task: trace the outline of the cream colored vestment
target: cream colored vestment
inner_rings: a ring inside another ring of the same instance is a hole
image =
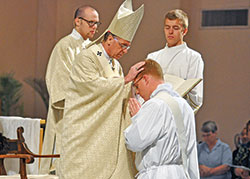
[[[122,69],[118,61],[113,60],[113,71],[107,59],[104,55],[103,49],[100,44],[90,47],[79,54],[74,62],[70,77],[69,88],[65,102],[65,108],[63,122],[62,145],[60,163],[60,173],[59,175],[61,179],[111,179],[130,179],[134,178],[135,172],[131,154],[126,148],[123,134],[123,130],[129,125],[129,120],[124,119],[129,117],[127,106],[127,101],[130,92],[131,84],[125,86]]]
[[[55,46],[50,57],[47,68],[46,77],[46,83],[50,98],[46,126],[44,141],[43,146],[42,154],[51,154],[54,152],[58,154],[60,153],[60,148],[59,144],[61,133],[62,126],[61,125],[61,121],[63,113],[66,87],[68,82],[70,72],[72,67],[72,63],[74,60],[76,55],[80,53],[85,47],[85,46],[91,42],[88,39],[84,41],[81,35],[74,29],[73,29],[72,33],[65,37],[60,40]],[[50,157],[41,159],[40,170],[39,172],[43,174],[49,173],[50,167],[52,166]],[[55,151],[54,148],[54,142],[55,144]]]

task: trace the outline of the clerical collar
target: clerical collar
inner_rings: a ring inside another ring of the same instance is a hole
[[[73,29],[71,35],[70,33],[71,37],[72,37],[76,40],[81,40],[82,44],[82,48],[85,49],[87,45],[91,43],[92,42],[88,39],[84,40],[80,33],[75,29]]]
[[[114,59],[109,56],[105,50],[102,44],[101,45],[102,50],[104,54],[104,55],[108,61],[108,63],[109,63],[112,70],[114,71],[115,69],[115,64],[114,66],[115,62],[114,64]]]
[[[172,84],[168,83],[162,83],[164,84],[159,84],[155,90],[154,90],[150,96],[150,98],[152,98],[158,94],[159,92],[164,91],[168,93],[170,95],[174,97],[180,97],[180,96],[177,92],[173,90]]]
[[[113,60],[114,59],[110,57],[105,50],[102,44],[101,43],[102,50],[104,54],[104,55],[109,62]]]
[[[75,39],[77,40],[81,39],[84,40],[80,33],[75,29],[73,29],[70,35]]]

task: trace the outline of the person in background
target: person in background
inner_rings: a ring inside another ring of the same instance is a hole
[[[248,121],[245,128],[244,128],[242,132],[244,132],[244,129],[246,129],[247,139],[244,137],[241,138],[243,139],[242,142],[243,142],[233,153],[233,162],[232,160],[233,165],[242,166],[246,167],[250,169],[250,141],[249,143],[250,135],[250,121]],[[232,174],[232,178],[235,179],[250,179],[250,172],[241,168],[231,168]],[[243,134],[242,136],[244,136]],[[244,142],[248,142],[246,143]]]
[[[136,153],[136,166],[139,172],[138,175],[138,179],[163,179],[167,178],[176,179],[183,179],[187,178],[198,179],[199,175],[196,142],[195,122],[193,110],[183,98],[176,92],[172,88],[170,84],[164,82],[162,70],[159,64],[149,58],[141,68],[142,70],[133,81],[133,85],[136,89],[136,93],[140,95],[145,101],[141,107],[140,104],[135,98],[130,98],[129,104],[132,124],[124,131],[125,140],[128,148],[129,149]]]
[[[230,169],[229,164],[233,163],[232,162],[232,153],[230,148],[228,144],[222,142],[217,136],[217,126],[215,122],[213,121],[208,121],[204,122],[201,129],[202,133],[203,142],[199,144],[198,145],[198,156],[200,173],[201,179],[230,179],[231,177]]]
[[[187,34],[188,30],[188,18],[187,14],[183,11],[179,9],[168,11],[165,17],[164,26],[164,30],[166,41],[166,46],[162,49],[148,54],[147,59],[152,59],[158,62],[162,68],[164,74],[174,75],[184,79],[199,78],[203,79],[204,63],[200,54],[196,51],[188,47],[183,37]],[[192,90],[187,94],[186,99],[196,113],[202,105],[203,97],[203,81],[199,84]]]
[[[240,135],[240,144],[243,145],[247,144],[249,141],[248,134],[247,130],[248,131],[246,127],[244,127],[241,132]]]
[[[69,76],[72,66],[72,64],[78,54],[91,42],[89,39],[93,38],[99,25],[100,25],[98,12],[92,7],[88,5],[79,7],[75,12],[74,19],[74,27],[71,33],[60,40],[55,46],[52,52],[47,66],[46,77],[46,85],[48,90],[49,96],[49,107],[47,117],[45,135],[43,145],[42,154],[50,154],[55,153],[60,154],[60,141],[62,130],[62,121],[64,109],[65,98]],[[52,163],[50,158],[42,158],[40,166],[40,173],[45,174],[50,172],[50,170],[54,170],[56,164]]]

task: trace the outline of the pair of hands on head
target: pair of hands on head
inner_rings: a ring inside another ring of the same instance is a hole
[[[137,63],[131,67],[128,73],[124,78],[125,84],[126,84],[134,80],[138,73],[139,73],[145,68],[141,68],[145,63],[146,62],[142,61]]]

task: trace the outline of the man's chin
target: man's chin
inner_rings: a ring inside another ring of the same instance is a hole
[[[91,39],[93,38],[95,34],[92,34],[92,33],[88,35],[88,38]]]

